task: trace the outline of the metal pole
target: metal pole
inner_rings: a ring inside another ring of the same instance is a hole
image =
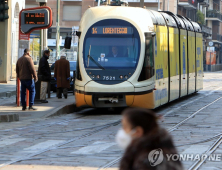
[[[144,0],[140,0],[140,7],[142,7],[143,9],[144,5]]]
[[[41,41],[42,43],[42,31],[40,29],[40,38],[39,42],[40,40],[39,53],[39,61],[40,61],[42,54],[41,53],[42,49],[41,45],[42,47]]]
[[[57,31],[56,38],[56,59],[58,59],[60,55],[60,28],[59,24],[60,18],[59,20],[60,14],[60,0],[57,0],[57,13],[56,28],[56,33]]]
[[[167,11],[169,11],[169,0],[168,0],[167,4],[168,2],[167,7]]]
[[[158,0],[158,12],[160,9],[160,0]]]
[[[163,11],[165,11],[165,0],[163,0]]]
[[[98,0],[98,6],[100,6],[100,0]]]

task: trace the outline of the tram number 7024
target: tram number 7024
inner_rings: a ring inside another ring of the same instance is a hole
[[[115,80],[115,76],[103,76],[103,80]]]

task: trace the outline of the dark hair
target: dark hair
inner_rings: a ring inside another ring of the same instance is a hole
[[[155,129],[159,127],[157,123],[157,117],[153,111],[147,109],[137,108],[128,108],[123,111],[122,115],[126,117],[129,123],[131,124],[132,128],[134,128],[138,126],[142,127],[143,131],[144,129],[144,134],[146,134]]]
[[[47,54],[51,52],[49,50],[45,50],[43,54]]]
[[[24,53],[30,52],[30,49],[26,48],[25,50],[24,48]]]

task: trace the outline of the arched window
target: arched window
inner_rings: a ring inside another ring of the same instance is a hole
[[[18,18],[19,16],[19,6],[18,1],[15,6],[14,17],[14,18]]]

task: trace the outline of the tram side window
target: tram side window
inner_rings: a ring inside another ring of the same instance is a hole
[[[79,65],[79,51],[77,54],[76,70],[76,78],[81,81],[82,81],[82,79],[80,70]],[[78,46],[79,48],[79,44],[78,42]]]
[[[152,38],[148,37],[150,38],[146,38],[145,45],[145,54],[143,66],[141,73],[138,80],[140,83],[140,81],[144,81],[154,76],[154,59],[153,46],[153,42]]]

